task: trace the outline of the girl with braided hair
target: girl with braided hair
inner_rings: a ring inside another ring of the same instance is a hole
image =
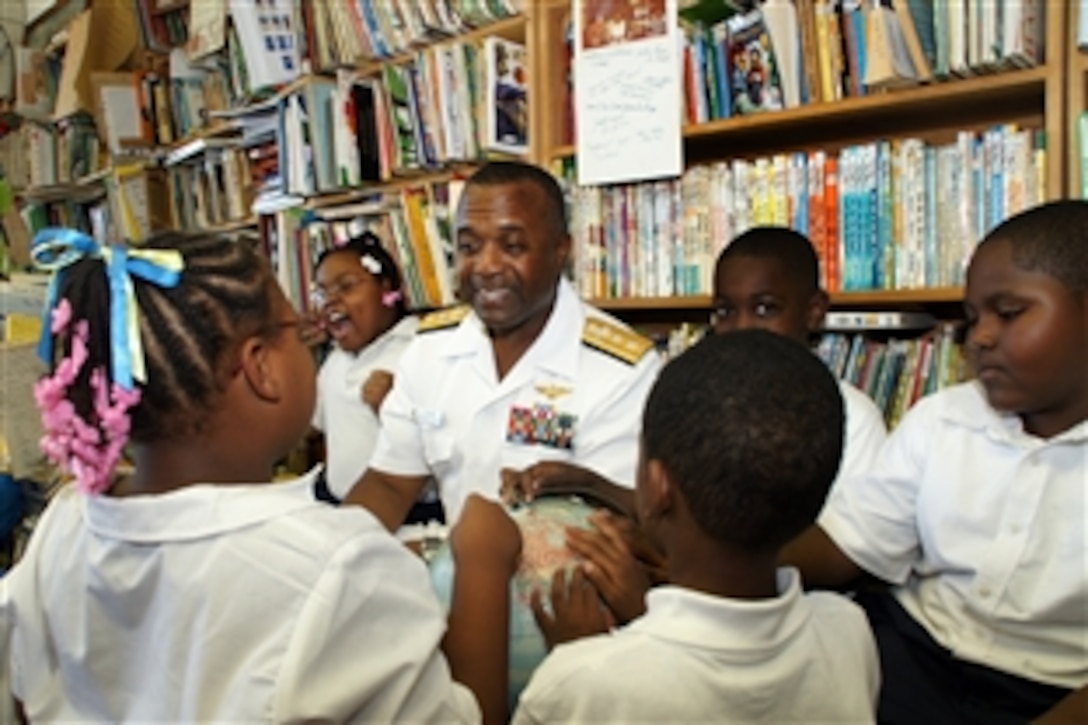
[[[447,627],[422,562],[407,551],[364,508],[330,508],[307,495],[316,473],[272,484],[273,465],[305,434],[315,402],[315,361],[299,334],[300,318],[282,293],[266,260],[248,245],[215,236],[164,236],[138,248],[106,247],[75,231],[46,229],[34,242],[35,261],[54,270],[41,351],[51,371],[34,390],[45,422],[44,452],[74,478],[49,503],[20,562],[2,583],[0,620],[9,624],[12,690],[22,714],[30,721],[477,721],[481,715],[471,692],[451,677],[474,681],[475,669],[506,653],[472,651],[472,637],[454,636],[462,627],[477,626],[470,609],[455,599],[447,658],[439,647]],[[123,446],[131,449],[132,473],[120,475],[114,469]],[[469,529],[460,552],[470,562],[481,548]]]

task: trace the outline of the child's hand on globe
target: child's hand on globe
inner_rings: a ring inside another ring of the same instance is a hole
[[[645,597],[653,582],[649,572],[635,551],[638,543],[638,530],[634,522],[606,511],[597,511],[589,518],[595,530],[590,530],[568,527],[566,531],[566,543],[573,553],[585,559],[583,566],[586,576],[598,591],[618,622],[626,623],[645,613]]]
[[[566,569],[557,569],[552,578],[550,603],[551,613],[545,607],[541,590],[533,590],[531,597],[531,605],[535,618],[549,649],[566,642],[585,637],[608,632],[615,624],[615,620],[602,602],[597,590],[579,566],[571,569],[568,577]]]

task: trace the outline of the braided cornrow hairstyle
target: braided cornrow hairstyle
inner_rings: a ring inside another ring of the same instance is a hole
[[[198,432],[205,415],[213,409],[233,370],[232,354],[244,339],[269,327],[273,318],[271,289],[275,282],[266,259],[249,243],[215,235],[192,236],[168,232],[151,239],[142,246],[149,249],[177,249],[185,259],[180,281],[175,287],[161,287],[133,277],[138,322],[144,350],[147,379],[138,405],[132,409],[131,440],[142,442]],[[85,258],[67,269],[58,296],[69,301],[75,320],[86,319],[89,325],[88,360],[66,395],[83,418],[90,420],[93,394],[89,372],[97,368],[110,371],[110,321],[108,284],[102,259]],[[56,341],[57,363],[70,355],[70,335],[66,332]]]

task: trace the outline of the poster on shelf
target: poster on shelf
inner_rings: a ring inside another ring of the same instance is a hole
[[[683,169],[681,125],[682,115],[680,37],[677,21],[677,0],[574,0],[574,71],[577,175],[579,184],[608,184],[679,176]]]

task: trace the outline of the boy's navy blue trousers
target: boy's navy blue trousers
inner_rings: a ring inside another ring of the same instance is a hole
[[[883,725],[911,724],[940,725],[947,723],[974,723],[990,725],[1025,723],[1039,716],[1071,692],[1067,689],[1031,681],[977,664],[959,660],[932,638],[927,631],[906,612],[888,591],[859,591],[855,600],[866,610],[877,642],[882,673],[882,682],[877,721]]]

